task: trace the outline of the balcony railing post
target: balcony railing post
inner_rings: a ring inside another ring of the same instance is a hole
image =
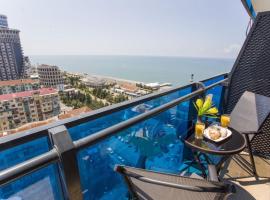
[[[59,154],[60,158],[60,172],[62,172],[62,176],[61,176],[64,187],[67,193],[68,199],[75,200],[81,200],[82,198],[82,193],[81,189],[79,172],[78,167],[76,156],[76,150],[74,146],[73,142],[67,129],[64,125],[62,125],[48,130],[52,142]]]
[[[202,82],[197,82],[196,85],[196,89],[194,90],[202,89],[200,88],[205,89],[205,87],[206,87],[204,83]],[[205,95],[205,91],[204,89],[204,93],[201,95]]]
[[[220,103],[220,108],[222,112],[223,113],[227,113],[227,103],[229,88],[229,80],[225,81],[227,82],[224,82],[221,84],[222,88]],[[225,75],[225,78],[229,77],[227,76],[229,75]]]
[[[194,119],[196,118],[196,110],[193,104],[195,98],[191,98],[189,101],[189,106],[188,121],[188,128],[192,127]],[[198,89],[198,85],[197,83],[193,85],[191,89],[191,92],[193,92],[197,90]],[[191,131],[193,130],[188,130]]]

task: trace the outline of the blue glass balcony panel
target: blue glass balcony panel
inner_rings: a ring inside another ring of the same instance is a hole
[[[224,79],[225,79],[225,75],[219,75],[221,76],[217,76],[213,78],[207,79],[209,80],[202,81],[206,87],[207,86],[208,86]]]
[[[186,101],[156,116],[131,127],[97,144],[84,149],[78,152],[77,156],[84,199],[88,200],[97,199],[109,200],[118,199],[125,199],[129,196],[127,190],[122,180],[122,177],[113,171],[115,164],[121,164],[158,171],[174,173],[179,173],[183,163],[183,155],[184,145],[179,138],[187,133],[188,115],[190,101]]]
[[[104,129],[121,122],[129,119],[142,113],[152,109],[176,99],[192,92],[191,86],[190,86],[188,87],[187,87],[167,95],[159,97],[154,99],[135,106],[118,111],[110,114],[91,121],[84,123],[81,124],[71,128],[69,128],[69,132],[73,140],[77,140],[97,132]]]
[[[223,86],[219,85],[210,89],[206,92],[206,96],[208,94],[213,94],[213,99],[212,99],[214,104],[218,109],[220,114],[223,113],[223,107],[222,103],[223,99]],[[202,82],[206,85],[204,86],[208,86],[219,81],[223,80],[226,77],[223,75],[216,77],[212,79],[205,81]],[[211,120],[214,121],[214,119]]]
[[[78,152],[77,156],[84,199],[126,199],[128,194],[121,177],[113,171],[114,164],[122,164],[159,171],[175,173],[179,173],[185,164],[186,154],[187,150],[179,139],[187,133],[189,118],[189,111],[190,101],[186,101],[152,118],[131,127],[97,144],[84,149]],[[63,199],[63,195],[59,178],[57,165],[54,164],[25,176],[4,186],[0,187],[0,199],[7,199],[12,197],[19,199],[39,199],[40,196],[50,199]],[[113,113],[85,123],[80,124],[69,129],[72,139],[76,140],[92,134],[133,117],[183,96],[192,92],[192,86],[188,86],[177,91]],[[49,151],[51,147],[48,137],[41,137],[23,144],[1,151],[0,156],[0,170],[2,170]],[[216,105],[221,106],[222,86],[217,86],[206,92],[214,94],[214,101]],[[224,75],[205,81],[205,85],[209,85],[223,79]]]
[[[22,162],[32,158],[41,154],[49,151],[50,147],[48,139],[48,137],[42,137],[37,139],[29,141],[29,142],[18,145],[0,152],[0,170],[2,170],[15,165]]]
[[[5,185],[0,188],[0,199],[21,200],[39,200],[43,199],[50,200],[60,200],[64,199],[63,193],[62,191],[58,173],[58,168],[56,164],[52,164],[35,172],[34,172],[12,182]]]

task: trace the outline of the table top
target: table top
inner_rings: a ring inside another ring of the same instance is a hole
[[[223,141],[222,141],[218,143],[212,141],[206,138],[204,138],[201,140],[195,138],[195,134],[194,133],[187,137],[184,141],[187,146],[194,150],[206,153],[217,155],[231,155],[240,153],[246,146],[246,141],[244,136],[240,133],[230,128],[231,132],[232,130],[232,135]]]

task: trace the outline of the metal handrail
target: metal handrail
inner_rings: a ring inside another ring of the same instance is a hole
[[[13,181],[20,177],[30,173],[45,166],[46,166],[51,163],[58,160],[59,159],[59,155],[56,149],[54,147],[53,149],[47,152],[28,160],[11,167],[8,168],[1,171],[0,172],[0,186],[3,186],[1,185],[6,184]]]
[[[105,129],[96,133],[73,142],[76,150],[77,151],[85,147],[96,143],[102,140],[111,136],[120,131],[128,128],[135,124],[150,118],[171,108],[183,102],[203,93],[208,90],[223,83],[228,80],[226,78],[222,80],[208,86],[204,88],[201,88],[191,93],[160,106],[144,113]],[[22,176],[32,172],[51,163],[52,162],[58,160],[60,156],[55,147],[53,149],[45,153],[23,162],[11,167],[4,170],[0,171],[0,186],[16,179]]]

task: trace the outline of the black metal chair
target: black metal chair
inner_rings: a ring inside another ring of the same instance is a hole
[[[236,104],[244,92],[248,91],[265,96],[270,97],[270,12],[263,12],[258,14],[254,23],[240,52],[231,72],[229,75],[228,88],[225,100],[225,112],[231,113]],[[256,155],[266,158],[270,158],[270,117],[267,118],[260,129],[261,133],[254,136],[250,142],[252,152]]]
[[[261,128],[263,125],[270,112],[270,98],[250,92],[245,91],[234,108],[231,114],[231,118],[230,127],[237,131],[245,136],[246,140],[247,148],[250,158],[251,170],[249,163],[245,162],[245,160],[241,158],[241,163],[245,166],[247,170],[251,171],[253,174],[257,176],[256,168],[250,142],[256,136],[261,133]]]
[[[156,172],[124,166],[116,165],[115,167],[115,171],[118,172],[123,176],[128,188],[131,195],[131,199],[146,200],[175,200],[179,199],[192,200],[209,200],[226,199],[230,196],[235,192],[235,187],[230,184],[226,184],[218,181],[217,172],[216,174],[215,166],[211,165],[208,167],[209,173],[209,180],[200,179],[178,176],[173,174],[169,174]]]

